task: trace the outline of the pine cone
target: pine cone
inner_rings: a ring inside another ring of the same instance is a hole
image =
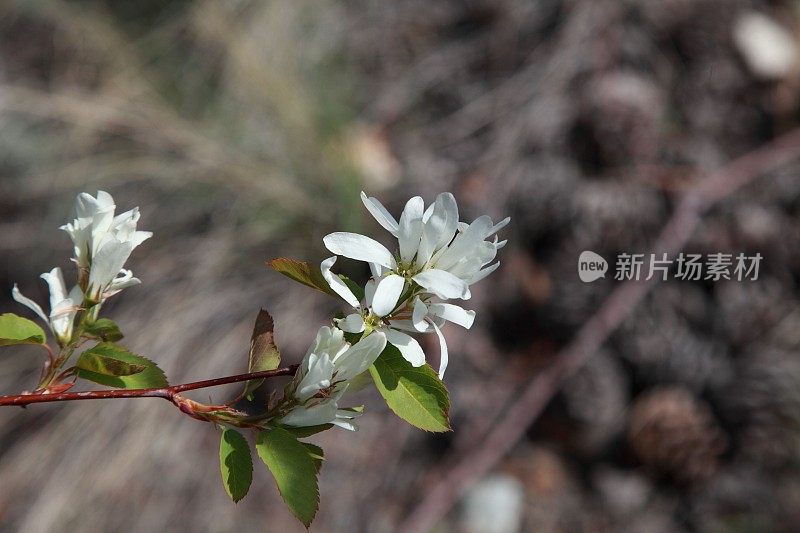
[[[738,362],[735,379],[719,400],[724,414],[741,427],[738,438],[741,454],[763,465],[777,467],[794,460],[796,456],[796,443],[800,433],[800,364],[795,353],[781,350],[762,345],[755,345],[747,349]]]
[[[669,475],[678,481],[691,483],[705,480],[717,470],[719,455],[725,450],[726,440],[707,405],[694,397],[688,390],[677,388],[661,388],[651,390],[638,397],[631,412],[628,439],[633,450],[642,463],[652,470]]]
[[[740,346],[762,336],[773,328],[789,311],[791,301],[784,298],[786,291],[785,284],[771,277],[766,277],[755,282],[741,282],[733,280],[721,283],[713,288],[718,311],[715,315],[719,325],[727,338]]]
[[[730,359],[726,347],[703,333],[710,326],[706,322],[708,308],[706,298],[700,289],[692,290],[694,286],[690,284],[683,288],[676,288],[676,284],[668,284],[658,290],[640,307],[640,311],[626,321],[614,338],[622,356],[634,365],[637,379],[649,384],[678,384],[695,391],[708,387],[717,389],[727,384],[732,374]]]
[[[584,453],[593,453],[606,444],[624,428],[624,414],[628,401],[628,388],[627,377],[620,363],[607,352],[600,352],[595,355],[572,377],[563,385],[562,394],[566,408],[578,432],[577,444]]]

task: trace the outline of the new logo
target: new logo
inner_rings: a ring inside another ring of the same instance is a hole
[[[582,282],[592,282],[600,278],[604,278],[608,268],[608,264],[604,258],[592,251],[586,250],[581,253],[578,260],[578,274]]]

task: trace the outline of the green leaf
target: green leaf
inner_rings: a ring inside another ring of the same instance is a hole
[[[107,318],[101,318],[92,323],[85,325],[82,332],[84,336],[95,338],[105,341],[115,342],[122,339],[124,336],[115,322]]]
[[[167,380],[162,370],[153,362],[141,356],[130,353],[126,348],[112,343],[101,343],[82,353],[78,360],[76,374],[81,378],[111,387],[127,389],[142,388],[157,388],[169,386]],[[82,368],[82,360],[86,361],[90,358],[95,361],[101,358],[144,367],[143,371],[130,375],[109,375],[93,370],[87,363],[86,368]]]
[[[45,333],[42,328],[34,322],[30,320],[11,313],[0,314],[0,346],[24,344],[44,344],[46,341]]]
[[[305,442],[301,442],[302,445],[306,447],[310,456],[314,462],[316,469],[317,473],[319,472],[322,466],[324,459],[324,452],[322,448],[314,444]]]
[[[351,279],[346,276],[339,274],[339,278],[346,284],[353,294],[357,297],[359,301],[363,301],[365,297],[365,293],[364,288]]]
[[[318,508],[319,502],[319,495],[316,464],[307,447],[286,430],[279,427],[273,427],[259,433],[256,448],[259,456],[271,472],[276,481],[281,496],[295,516],[307,527],[311,524]]]
[[[96,353],[91,351],[88,351],[81,354],[76,364],[76,369],[97,373],[106,376],[129,376],[140,373],[147,368],[145,365],[128,363],[117,359]]]
[[[313,267],[307,262],[297,260],[289,258],[275,258],[267,264],[275,270],[300,283],[337,298],[341,298],[332,289],[323,277],[321,272],[318,267]]]
[[[448,417],[449,401],[448,393],[444,385],[430,366],[426,364],[416,368],[403,358],[398,349],[391,344],[387,344],[386,348],[369,369],[377,388],[393,412],[411,424],[426,431],[442,432],[451,430]]]
[[[333,424],[324,424],[320,425],[310,426],[305,427],[283,426],[280,427],[293,435],[297,438],[305,438],[316,434],[329,429],[333,427]]]
[[[272,318],[266,310],[261,309],[256,319],[252,335],[249,356],[248,373],[271,370],[278,368],[281,358],[280,353],[274,341],[274,323]],[[263,383],[264,379],[248,381],[245,385],[245,395],[249,395]]]
[[[251,455],[249,446],[244,436],[234,429],[225,428],[222,432],[219,451],[221,475],[227,493],[235,503],[241,500],[248,493],[252,480],[253,468]]]

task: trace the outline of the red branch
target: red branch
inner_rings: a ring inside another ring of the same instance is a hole
[[[536,420],[567,378],[573,375],[602,345],[609,336],[655,286],[657,276],[649,280],[629,281],[616,288],[607,298],[598,310],[581,328],[573,340],[559,352],[552,364],[538,375],[516,395],[484,439],[476,439],[474,447],[433,478],[439,480],[410,513],[397,531],[429,531],[442,519],[466,490],[499,462],[525,434],[529,426]],[[653,247],[653,252],[673,255],[682,249],[691,237],[699,222],[701,215],[716,204],[759,176],[792,161],[800,152],[800,127],[785,134],[713,172],[684,193],[671,217],[662,230]]]
[[[299,365],[292,365],[288,367],[273,370],[242,374],[188,383],[162,388],[110,390],[63,393],[28,394],[0,396],[0,406],[24,406],[35,403],[40,403],[100,399],[133,398],[145,398],[150,397],[163,398],[170,401],[180,408],[178,395],[183,392],[252,380],[294,375]]]

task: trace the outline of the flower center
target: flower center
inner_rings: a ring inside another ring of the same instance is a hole
[[[382,325],[382,318],[370,312],[364,319],[365,325],[368,329],[373,330],[377,328]]]
[[[398,275],[407,279],[411,278],[422,270],[422,268],[413,262],[404,262],[398,261],[398,265],[394,272]]]

